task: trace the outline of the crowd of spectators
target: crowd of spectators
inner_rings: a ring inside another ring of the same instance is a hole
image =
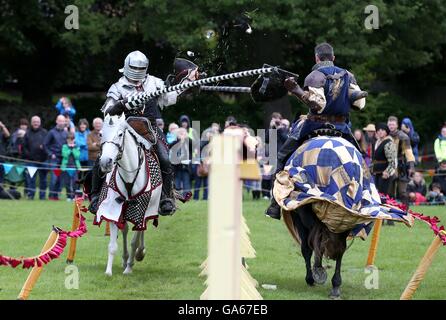
[[[72,201],[76,190],[81,188],[79,182],[87,170],[92,167],[99,154],[101,142],[102,118],[94,118],[90,126],[88,119],[82,118],[75,124],[76,109],[67,97],[62,97],[55,106],[57,113],[54,126],[47,131],[42,125],[40,117],[36,115],[29,120],[20,118],[17,129],[10,131],[0,120],[0,163],[21,164],[25,167],[22,177],[24,181],[24,196],[28,199],[34,199],[38,187],[39,199],[60,200],[62,189],[66,188],[66,199]],[[421,204],[429,203],[446,204],[446,123],[434,143],[434,150],[437,164],[434,170],[421,169],[421,159],[418,148],[420,138],[410,118],[404,118],[402,121],[391,115],[386,123],[369,124],[362,129],[353,129],[353,134],[357,140],[366,163],[374,177],[378,191],[388,194],[406,203]],[[208,200],[208,188],[209,158],[208,145],[213,136],[219,133],[237,129],[242,130],[244,137],[244,157],[249,153],[253,154],[260,166],[262,177],[261,181],[245,181],[245,186],[254,199],[269,199],[271,195],[271,184],[277,152],[290,132],[290,121],[275,111],[271,116],[268,128],[262,132],[255,132],[245,124],[238,123],[236,117],[228,116],[222,129],[219,123],[213,123],[201,133],[194,129],[188,116],[183,114],[176,122],[165,124],[163,119],[157,119],[156,124],[165,135],[165,139],[170,150],[170,159],[174,169],[176,189],[183,192],[191,191],[195,200]],[[12,177],[9,173],[5,183],[5,168],[0,164],[0,198],[17,197],[16,184],[21,182],[20,177]]]
[[[367,133],[359,140],[365,158],[370,160],[370,168],[375,180],[378,191],[392,196],[407,204],[446,204],[446,125],[442,127],[440,134],[434,143],[435,156],[436,162],[434,168],[423,168],[418,148],[420,137],[409,118],[404,118],[398,127],[399,121],[395,116],[389,116],[387,123],[370,124],[362,130]],[[426,183],[427,178],[432,182]],[[358,132],[357,138],[361,137]]]
[[[39,116],[32,116],[29,123],[27,119],[20,119],[18,128],[14,130],[12,134],[4,124],[0,121],[0,163],[6,163],[16,165],[25,169],[20,176],[24,182],[24,196],[31,200],[35,198],[38,183],[39,200],[59,200],[64,187],[66,191],[66,199],[71,202],[74,198],[74,192],[80,188],[79,181],[80,175],[91,167],[99,152],[100,146],[100,138],[99,133],[102,128],[102,119],[98,118],[93,120],[93,130],[90,131],[89,122],[85,119],[79,119],[77,126],[73,124],[76,110],[68,98],[62,97],[55,106],[57,113],[54,126],[48,131],[42,127],[42,122]],[[7,178],[4,166],[0,164],[0,198],[17,198],[21,196],[16,190],[16,184],[22,180],[11,178],[11,172],[17,175],[17,171],[11,171]]]

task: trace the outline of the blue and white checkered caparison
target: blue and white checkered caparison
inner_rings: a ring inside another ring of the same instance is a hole
[[[382,205],[372,177],[369,174],[362,155],[351,143],[340,137],[321,137],[314,138],[304,143],[289,159],[284,171],[277,175],[274,190],[274,194],[280,205],[286,210],[293,210],[304,204],[313,203],[313,208],[320,220],[324,222],[332,232],[342,232],[349,229],[360,230],[375,219],[386,219],[404,222],[408,225],[412,224],[413,218],[405,212],[396,208],[386,205]]]

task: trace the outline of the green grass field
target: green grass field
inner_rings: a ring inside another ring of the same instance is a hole
[[[29,299],[198,299],[205,289],[204,278],[198,277],[200,265],[207,255],[207,202],[192,202],[184,205],[173,217],[162,217],[158,228],[150,226],[146,234],[146,244],[147,254],[144,261],[135,265],[133,274],[124,276],[121,263],[122,244],[119,240],[119,255],[115,258],[113,278],[109,278],[104,274],[107,256],[108,237],[104,237],[105,224],[100,228],[92,225],[92,215],[87,213],[88,233],[78,241],[78,248],[75,263],[79,271],[79,289],[65,289],[66,251],[62,256],[45,267]],[[379,289],[366,289],[364,283],[367,276],[364,269],[370,238],[366,241],[356,240],[345,255],[342,274],[343,278],[342,299],[398,299],[425,251],[433,239],[433,234],[426,224],[417,221],[413,229],[409,229],[403,225],[383,226],[376,263],[379,268]],[[330,287],[330,282],[323,286],[308,287],[304,280],[304,262],[283,223],[265,218],[262,214],[267,202],[263,200],[255,202],[247,199],[244,203],[244,213],[251,231],[251,240],[257,252],[257,258],[248,260],[250,274],[261,284],[277,284],[275,291],[258,288],[264,299],[327,299]],[[0,253],[13,256],[28,256],[37,254],[45,241],[53,224],[66,229],[71,225],[73,204],[67,202],[16,201],[2,200],[0,204]],[[441,247],[425,279],[415,295],[414,299],[446,299],[446,248]],[[17,268],[0,267],[0,299],[16,299],[29,271]],[[446,207],[421,207],[417,210],[428,215],[437,215],[446,223]],[[328,271],[330,278],[333,272],[331,267]],[[327,262],[333,267],[333,262]]]

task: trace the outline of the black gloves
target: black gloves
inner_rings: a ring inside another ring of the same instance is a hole
[[[126,110],[125,103],[125,101],[123,100],[118,100],[115,104],[111,106],[107,109],[106,114],[108,114],[112,116],[117,115],[119,115]]]

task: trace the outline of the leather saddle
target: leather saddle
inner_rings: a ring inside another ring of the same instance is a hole
[[[139,117],[131,116],[127,118],[127,122],[135,131],[137,133],[148,141],[152,144],[156,144],[157,141],[156,134],[150,122],[147,118],[143,117]]]
[[[325,123],[321,128],[314,130],[307,136],[307,139],[310,139],[314,137],[321,136],[340,137],[344,136],[342,135],[344,134],[340,131],[338,131],[334,125],[329,123]]]

